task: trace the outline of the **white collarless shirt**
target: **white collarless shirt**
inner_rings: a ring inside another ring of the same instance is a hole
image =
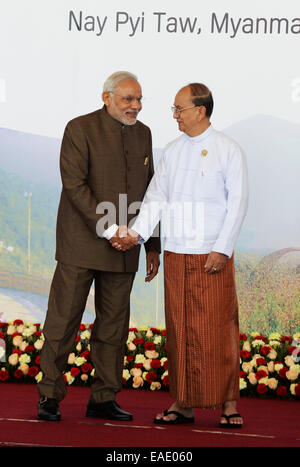
[[[162,220],[162,235],[165,239],[165,249],[176,253],[191,254],[204,254],[213,251],[219,252],[231,257],[243,221],[247,211],[248,199],[248,182],[246,162],[243,152],[237,143],[223,133],[216,130],[211,126],[199,136],[193,137],[183,134],[167,145],[160,160],[146,193],[139,214],[131,227],[146,241],[151,235],[158,222]]]

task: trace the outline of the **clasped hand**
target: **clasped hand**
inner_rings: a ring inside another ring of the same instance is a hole
[[[124,225],[120,226],[115,234],[110,240],[111,245],[119,251],[124,251],[129,250],[135,246],[138,245],[138,233]]]

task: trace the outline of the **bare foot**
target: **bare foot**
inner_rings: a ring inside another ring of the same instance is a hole
[[[181,407],[176,400],[170,407],[167,411],[176,411],[180,413],[184,416],[189,418],[194,416],[193,408],[185,408]],[[156,415],[156,419],[158,420],[162,419],[166,421],[171,421],[176,419],[177,418],[175,414],[172,414],[164,415],[164,413],[160,413]]]
[[[222,413],[228,416],[238,413],[236,403],[236,401],[228,401],[224,403]],[[230,418],[230,424],[234,424],[238,426],[242,426],[243,424],[243,420],[241,416],[238,416]],[[228,425],[228,421],[223,417],[221,415],[220,424],[225,426]]]

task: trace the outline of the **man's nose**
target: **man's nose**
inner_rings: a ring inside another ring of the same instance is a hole
[[[132,108],[136,109],[140,109],[142,106],[142,104],[140,100],[136,98],[137,99],[133,99],[131,105]]]

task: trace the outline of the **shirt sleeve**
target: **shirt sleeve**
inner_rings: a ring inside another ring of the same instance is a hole
[[[244,219],[248,208],[248,178],[246,160],[244,154],[237,144],[235,145],[229,158],[228,166],[226,172],[226,179],[225,181],[227,193],[227,211],[223,225],[219,235],[211,251],[219,252],[231,257]]]
[[[109,240],[114,236],[118,229],[118,225],[117,224],[113,224],[107,229],[103,232],[102,237],[108,240]]]
[[[139,213],[131,227],[135,231],[142,237],[143,241],[147,242],[161,218],[163,210],[167,202],[168,197],[167,194],[167,177],[164,154],[160,160],[154,175],[145,194]]]

